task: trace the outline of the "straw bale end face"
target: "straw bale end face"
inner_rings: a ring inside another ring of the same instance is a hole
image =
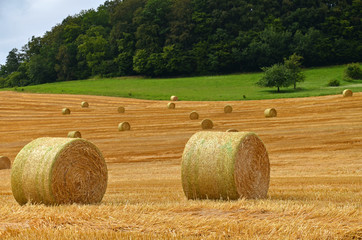
[[[211,129],[213,128],[213,124],[212,120],[208,119],[204,119],[201,123],[202,130],[203,129]]]
[[[233,109],[232,110],[232,106],[228,105],[227,104],[224,108],[224,113],[231,113]]]
[[[265,109],[264,114],[265,117],[268,118],[275,117],[277,116],[277,112],[276,109],[272,108],[267,108],[269,109]]]
[[[71,112],[69,108],[63,108],[62,110],[62,114],[65,115],[69,115]]]
[[[349,89],[345,89],[343,92],[343,97],[352,97],[353,96],[353,92]]]
[[[121,106],[119,108],[118,106],[118,110],[117,108],[118,113],[124,113],[125,112],[125,108]]]
[[[178,97],[173,95],[173,96],[170,97],[170,100],[173,101],[178,101]]]
[[[10,169],[11,167],[11,162],[9,158],[5,156],[0,156],[0,170],[5,169]]]
[[[167,104],[167,108],[170,109],[175,109],[175,103],[171,102]]]
[[[47,137],[34,140],[28,144],[19,152],[14,161],[11,176],[11,186],[14,198],[21,205],[28,203],[37,203],[49,205],[68,204],[76,203],[83,204],[90,204],[99,203],[102,199],[107,188],[108,174],[106,163],[99,149],[93,144],[81,138],[53,138]]]
[[[198,132],[193,135],[186,144],[182,157],[181,175],[183,191],[188,199],[218,199],[231,200],[241,198],[253,199],[266,197],[268,192],[270,177],[270,165],[267,151],[262,141],[254,133],[246,132],[233,132],[229,133],[223,132]]]
[[[78,131],[69,131],[67,136],[69,137],[67,138],[81,138],[81,133]]]
[[[131,128],[129,123],[127,122],[123,122],[118,125],[118,130],[121,131],[127,131],[131,129],[129,128]]]
[[[89,106],[88,102],[84,101],[81,103],[81,107],[84,108],[88,108]]]
[[[191,120],[195,120],[199,118],[199,114],[195,111],[192,111],[189,116],[189,117]]]

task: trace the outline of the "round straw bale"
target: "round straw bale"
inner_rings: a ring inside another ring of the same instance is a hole
[[[84,101],[81,103],[81,107],[84,108],[88,108],[89,106],[88,102]]]
[[[236,129],[230,129],[226,130],[226,132],[238,132],[238,130]]]
[[[56,138],[46,137],[36,139],[29,143],[19,152],[14,161],[11,176],[11,186],[14,197],[20,205],[28,203],[40,203],[48,205],[67,204],[77,203],[84,204],[91,204],[100,202],[104,195],[107,187],[108,173],[106,163],[99,149],[93,144],[81,138]]]
[[[228,105],[227,104],[224,108],[224,113],[231,113],[233,109],[232,110],[232,106]]]
[[[170,99],[172,101],[178,101],[178,97],[176,96],[171,96]]]
[[[62,110],[62,114],[65,115],[67,115],[71,113],[70,109],[66,108],[63,108]]]
[[[208,119],[204,119],[203,121],[202,119],[201,125],[202,129],[211,129],[213,128],[213,124],[212,120]]]
[[[249,132],[225,133],[227,132],[198,132],[193,135],[186,144],[182,157],[181,175],[183,191],[188,199],[229,199],[231,200],[241,198],[265,198],[268,192],[270,177],[270,165],[267,151],[263,143],[256,134]]]
[[[175,103],[171,102],[167,104],[167,108],[170,109],[175,109]]]
[[[199,118],[199,114],[195,111],[192,111],[189,116],[189,117],[191,120],[195,120]]]
[[[272,108],[267,108],[269,109],[265,109],[264,113],[265,117],[275,117],[277,116],[277,112],[276,109]]]
[[[118,106],[118,110],[117,108],[118,113],[124,113],[125,112],[125,108],[121,106],[119,108]]]
[[[67,136],[70,138],[81,138],[81,133],[78,131],[69,131]]]
[[[343,97],[352,97],[353,93],[350,89],[345,89],[343,92]]]
[[[118,130],[121,131],[126,131],[130,130],[130,124],[127,122],[123,122],[118,125]]]
[[[5,156],[0,156],[0,170],[5,169],[10,169],[11,167],[11,162],[9,158]]]

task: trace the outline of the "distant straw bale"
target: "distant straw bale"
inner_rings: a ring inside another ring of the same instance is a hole
[[[172,101],[178,101],[178,97],[176,96],[171,96],[170,99]]]
[[[81,107],[84,108],[88,108],[89,106],[88,102],[84,101],[81,103]]]
[[[11,167],[11,162],[9,158],[5,156],[0,156],[0,170],[5,169],[10,169]]]
[[[71,112],[69,108],[63,108],[62,110],[62,114],[65,115],[69,115]]]
[[[125,108],[121,106],[119,108],[118,106],[118,110],[117,108],[118,113],[124,113],[125,112]]]
[[[353,96],[353,92],[349,89],[345,89],[343,92],[343,97],[352,97]]]
[[[69,137],[67,138],[81,138],[81,133],[78,131],[69,131],[67,136]]]
[[[131,128],[129,123],[127,122],[123,122],[118,125],[118,130],[121,131],[127,131],[131,129],[129,128]]]
[[[277,112],[276,109],[272,108],[267,108],[269,109],[265,109],[264,113],[265,117],[269,118],[271,117],[275,117],[277,116]]]
[[[92,143],[80,138],[56,138],[46,137],[36,139],[29,143],[19,152],[14,161],[11,174],[11,186],[14,197],[19,204],[23,205],[29,202],[49,205],[68,204],[78,203],[81,204],[90,204],[99,203],[102,199],[105,193],[107,187],[108,173],[106,163],[99,149]]]
[[[208,119],[204,119],[203,121],[202,119],[201,125],[202,129],[211,129],[213,128],[213,124],[212,120]]]
[[[227,133],[225,132],[198,132],[193,135],[186,144],[182,157],[181,172],[182,185],[184,193],[188,199],[218,199],[231,200],[241,198],[253,199],[258,198],[265,198],[268,192],[270,177],[270,165],[267,151],[263,143],[256,134],[248,132]]]
[[[230,129],[226,130],[226,132],[238,132],[238,130],[236,129]]]
[[[167,104],[167,108],[170,109],[175,109],[175,103],[171,102]]]
[[[232,106],[228,105],[227,104],[224,108],[224,113],[231,113],[233,109],[232,110]]]
[[[191,120],[195,120],[199,118],[199,114],[195,111],[192,111],[189,116],[189,117]]]

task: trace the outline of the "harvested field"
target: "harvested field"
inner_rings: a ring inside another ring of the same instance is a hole
[[[86,96],[87,100],[92,103],[92,108],[80,108],[79,104],[85,96],[65,95],[33,94],[10,92],[0,92],[0,154],[13,159],[26,144],[39,137],[64,137],[70,131],[77,129],[82,133],[82,137],[94,143],[103,154],[108,165],[108,188],[100,205],[67,205],[61,206],[29,205],[21,206],[13,199],[10,183],[10,169],[0,170],[0,239],[62,239],[66,238],[101,239],[129,238],[156,239],[236,239],[247,238],[256,239],[361,239],[362,174],[362,93],[354,93],[352,98],[344,98],[340,95],[294,99],[264,100],[260,101],[198,102],[180,101],[174,111],[165,111],[166,101],[152,101],[94,96]],[[201,130],[199,121],[189,120],[189,113],[195,109],[202,117],[213,119],[214,127],[211,131],[225,131],[232,128],[257,133],[268,150],[271,170],[268,198],[261,200],[249,200],[243,199],[235,201],[187,200],[183,192],[181,182],[181,158],[186,142],[196,132]],[[270,105],[278,109],[278,118],[265,118],[263,113]],[[118,124],[124,121],[132,123],[132,130],[124,132],[114,131]],[[223,107],[227,104],[233,105],[233,114],[223,114]],[[65,105],[72,110],[72,114],[65,116],[58,113]],[[119,105],[127,107],[127,111],[121,115],[114,111]]]

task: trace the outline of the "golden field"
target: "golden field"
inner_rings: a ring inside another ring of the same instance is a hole
[[[167,109],[167,101],[153,101],[93,96],[36,94],[9,92],[0,92],[0,155],[8,156],[13,161],[18,152],[33,139],[46,136],[57,137],[66,137],[69,131],[79,130],[82,137],[94,143],[102,152],[106,160],[109,173],[108,188],[102,202],[97,205],[68,205],[58,206],[30,205],[20,206],[12,196],[10,181],[11,170],[0,170],[0,239],[362,239],[362,93],[354,93],[353,97],[345,98],[341,95],[318,97],[253,101],[201,102],[176,102],[176,109]],[[204,200],[186,200],[181,185],[180,163],[184,146],[193,133],[201,130],[200,123],[203,118],[211,118],[214,123],[213,131],[225,131],[230,128],[257,133],[267,148],[271,165],[270,186],[267,199],[257,200],[218,201]],[[275,118],[264,118],[264,109],[274,107],[279,115]],[[130,122],[131,131],[118,131],[118,124],[124,121]],[[195,109],[201,117],[197,120],[189,120],[189,113]],[[223,109],[226,104],[233,106],[233,113],[225,114]],[[62,115],[61,110],[67,106],[71,111],[71,115]],[[118,106],[125,106],[126,113],[117,113]],[[81,101],[89,102],[89,108],[81,108]]]

